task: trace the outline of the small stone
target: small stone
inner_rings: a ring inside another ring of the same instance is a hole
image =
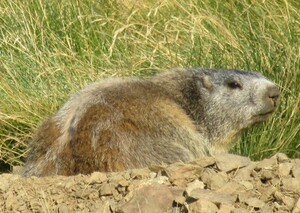
[[[197,178],[202,173],[203,169],[203,168],[200,167],[195,165],[189,164],[180,163],[176,163],[169,166],[165,169],[162,172],[162,174],[168,177],[171,183],[172,183],[177,186],[185,186],[188,182]]]
[[[204,157],[199,159],[198,159],[191,162],[191,164],[195,164],[199,166],[204,168],[205,167],[211,166],[215,164],[216,163],[215,158],[211,157]]]
[[[151,172],[158,173],[163,170],[168,166],[164,165],[151,164],[149,167],[149,169]]]
[[[61,213],[68,213],[69,211],[69,209],[67,205],[65,204],[61,204],[58,208],[58,212]]]
[[[169,178],[165,176],[159,176],[155,178],[154,177],[153,182],[160,184],[165,184],[170,185],[168,184],[169,182]]]
[[[292,169],[292,174],[294,178],[299,179],[300,179],[300,165],[297,165],[295,164]]]
[[[190,204],[189,205],[189,212],[196,213],[202,213],[200,212],[207,213],[214,213],[218,212],[218,210],[217,206],[213,203],[205,199],[200,199]]]
[[[141,210],[144,212],[167,212],[171,210],[173,201],[174,201],[174,198],[171,192],[168,188],[167,186],[158,184],[153,184],[151,185],[145,186],[141,188],[134,192],[134,194],[130,201],[126,203],[119,207],[120,211],[126,213],[137,212],[141,212]]]
[[[175,203],[183,205],[185,202],[186,198],[183,196],[176,196],[174,200]]]
[[[296,193],[300,193],[300,179],[292,178],[285,178],[283,179],[282,180],[282,189],[286,191],[290,191]]]
[[[252,207],[258,208],[262,208],[265,204],[264,202],[254,197],[253,197],[251,198],[250,198],[246,200],[246,204],[247,204]]]
[[[106,174],[101,172],[94,172],[89,176],[87,176],[87,181],[85,182],[92,184],[98,183],[102,183],[106,181],[108,179]]]
[[[0,192],[4,192],[7,191],[7,190],[10,186],[10,184],[8,180],[10,179],[6,179],[4,178],[0,180]]]
[[[186,189],[180,187],[174,186],[170,187],[169,188],[169,189],[173,195],[174,197],[178,197],[183,195],[184,194],[184,190]]]
[[[109,201],[102,201],[102,202],[96,205],[94,210],[92,211],[89,212],[105,213],[111,213],[110,208],[110,206]]]
[[[224,172],[220,172],[218,173],[214,176],[211,179],[207,185],[208,185],[211,190],[216,190],[220,188],[225,185],[228,181],[228,177],[226,173]]]
[[[228,194],[221,193],[208,190],[202,189],[197,188],[197,189],[192,190],[190,194],[186,194],[188,195],[188,197],[195,199],[205,199],[210,201],[217,205],[222,204],[231,204],[235,201],[236,197],[234,196],[228,196]]]
[[[99,196],[106,196],[113,195],[113,189],[112,191],[113,186],[112,185],[108,183],[104,183],[100,188],[99,194],[101,195]]]
[[[128,181],[124,178],[122,174],[118,173],[120,174],[116,174],[110,177],[109,182],[110,183],[115,186],[120,185],[120,183],[127,183]]]
[[[280,177],[284,177],[288,176],[291,172],[292,168],[294,165],[293,163],[286,162],[284,163],[279,164],[278,170],[278,174]]]
[[[248,199],[252,197],[253,195],[251,191],[248,191],[244,192],[238,194],[238,199],[241,203],[245,203]]]
[[[148,178],[150,176],[150,172],[151,172],[148,168],[144,168],[142,169],[132,169],[131,173],[130,175],[132,179],[137,179],[139,180],[144,178]]]
[[[295,205],[293,210],[292,213],[300,213],[300,198],[299,198]]]
[[[252,178],[251,175],[252,172],[256,166],[257,165],[253,162],[250,163],[250,164],[245,167],[238,169],[235,174],[234,179],[235,180],[237,181],[244,180],[244,181],[249,180]]]
[[[243,185],[247,191],[250,190],[252,190],[254,187],[252,183],[248,181],[240,181],[239,184]]]
[[[265,205],[260,209],[261,211],[259,212],[266,213],[264,212],[268,213],[271,212],[269,213],[274,212],[273,209],[274,208],[273,204],[270,205]]]
[[[150,178],[152,179],[156,177],[157,177],[157,173],[155,172],[150,172]]]
[[[130,172],[132,171],[128,170],[123,173],[123,176],[126,180],[130,180],[131,179],[130,174]]]
[[[272,185],[278,187],[276,186],[280,186],[281,182],[279,178],[274,178],[270,180],[270,182]]]
[[[232,213],[248,213],[250,212],[246,209],[242,208],[235,208],[237,209],[233,209]]]
[[[260,173],[261,173],[261,180],[264,182],[272,179],[274,176],[270,170],[262,169]]]
[[[215,158],[217,166],[221,171],[227,172],[244,167],[250,164],[251,160],[247,157],[240,156],[226,153],[224,153],[216,156]]]
[[[283,202],[289,210],[292,210],[293,209],[295,204],[295,200],[293,198],[286,196],[285,195],[282,199]]]
[[[185,191],[188,195],[190,194],[192,190],[199,188],[200,189],[204,189],[205,186],[203,182],[198,180],[197,178],[196,180],[195,180],[192,182],[187,184],[186,190]]]
[[[222,205],[221,203],[220,208],[218,212],[219,213],[230,213],[235,209],[233,205],[223,204]]]
[[[240,184],[236,182],[232,181],[230,181],[220,188],[221,189],[219,189],[215,191],[218,192],[231,195],[236,195],[240,193],[245,191],[243,186]]]
[[[284,196],[281,192],[277,191],[274,193],[274,199],[275,197],[276,201],[281,202],[283,198],[283,196]]]
[[[118,183],[119,185],[124,187],[129,186],[129,182],[130,183],[128,180],[124,179],[122,181],[121,179]]]
[[[262,161],[260,161],[256,164],[256,168],[254,169],[259,170],[263,169],[268,170],[272,170],[277,164],[277,159],[275,158],[271,158],[267,159],[263,159]]]
[[[272,199],[272,197],[277,190],[277,188],[275,186],[271,185],[263,187],[262,187],[257,190],[259,191],[261,195],[260,199],[265,202],[266,202]]]
[[[289,159],[286,154],[282,153],[278,153],[276,154],[271,158],[273,158],[277,159],[278,163],[281,163],[289,161]]]

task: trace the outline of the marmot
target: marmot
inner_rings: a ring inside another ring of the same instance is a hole
[[[74,95],[70,99],[55,115],[44,122],[38,130],[30,146],[30,150],[24,170],[24,176],[71,175],[88,174],[94,171],[108,172],[145,167],[150,164],[171,163],[179,161],[186,162],[200,157],[228,151],[233,141],[244,130],[255,124],[266,120],[274,111],[278,104],[280,92],[277,86],[259,73],[236,70],[217,70],[196,68],[198,69],[176,69],[145,79],[132,78],[103,80],[88,86]]]

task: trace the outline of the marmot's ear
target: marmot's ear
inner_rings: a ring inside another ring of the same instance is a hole
[[[213,90],[213,85],[211,79],[209,75],[203,75],[203,77],[202,75],[198,81],[197,80],[197,85],[199,89],[204,88],[210,92],[214,91]]]

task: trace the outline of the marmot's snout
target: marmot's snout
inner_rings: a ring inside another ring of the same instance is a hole
[[[278,106],[279,102],[279,98],[280,94],[279,88],[275,85],[272,85],[267,88],[267,90],[266,95],[268,100],[274,108],[274,109]]]
[[[275,110],[279,103],[280,90],[279,89],[274,83],[270,84],[263,89],[262,96],[262,108],[258,114],[261,118],[263,120],[264,120],[270,116]]]

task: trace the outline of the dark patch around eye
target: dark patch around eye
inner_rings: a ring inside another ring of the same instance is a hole
[[[240,85],[237,81],[231,81],[227,83],[227,86],[232,89],[242,89],[241,83]]]

